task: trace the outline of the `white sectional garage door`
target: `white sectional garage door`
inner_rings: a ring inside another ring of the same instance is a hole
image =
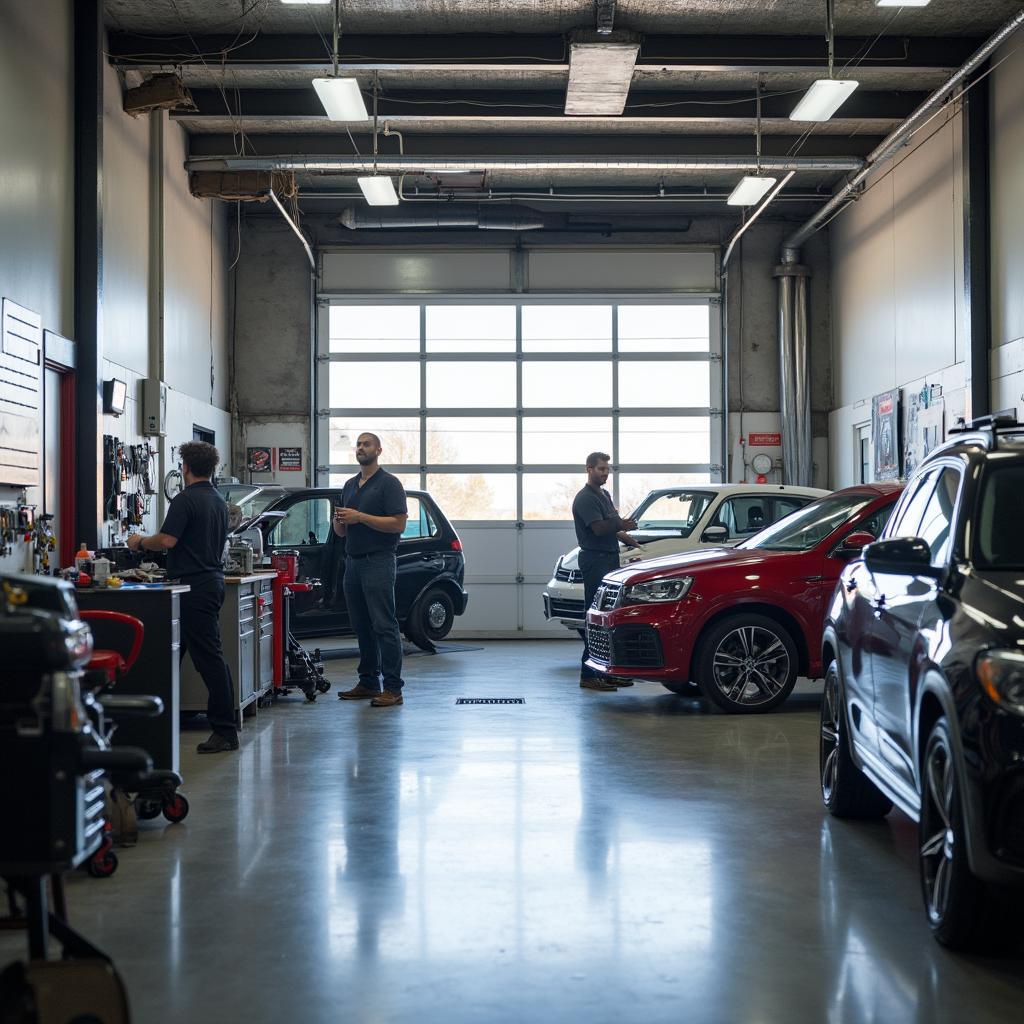
[[[383,438],[382,463],[409,487],[429,489],[458,530],[466,550],[469,610],[456,624],[456,634],[500,636],[563,635],[565,628],[544,622],[541,595],[556,558],[574,545],[569,505],[584,480],[582,465],[589,451],[608,451],[617,470],[609,483],[620,509],[628,513],[653,486],[719,479],[721,381],[716,307],[708,294],[630,295],[611,298],[588,295],[348,295],[322,291],[318,308],[317,443],[318,484],[335,483],[356,471],[353,448],[358,433],[370,430]]]

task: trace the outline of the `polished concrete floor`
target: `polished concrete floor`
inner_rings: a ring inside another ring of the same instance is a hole
[[[830,821],[820,808],[816,775],[817,703],[813,686],[774,716],[720,716],[649,683],[607,695],[578,689],[575,643],[549,641],[486,643],[484,649],[408,659],[406,706],[380,710],[327,698],[282,703],[245,728],[240,754],[201,758],[192,753],[197,734],[184,734],[183,770],[193,811],[183,826],[148,823],[138,847],[122,851],[119,873],[104,882],[76,875],[69,890],[74,923],[112,955],[129,986],[136,1022],[599,1022],[712,1022],[754,1024],[1020,1021],[1024,1015],[1024,955],[980,960],[949,955],[934,944],[924,923],[917,884],[914,828],[901,814],[867,827]],[[522,706],[454,706],[458,697],[526,697]],[[332,662],[329,674],[336,683],[350,680],[352,662]]]

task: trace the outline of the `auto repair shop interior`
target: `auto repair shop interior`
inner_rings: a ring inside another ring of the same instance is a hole
[[[9,792],[0,840],[0,1018],[5,1022],[730,1022],[1019,1021],[1024,995],[1024,173],[1024,2],[1006,0],[0,0],[0,767]]]

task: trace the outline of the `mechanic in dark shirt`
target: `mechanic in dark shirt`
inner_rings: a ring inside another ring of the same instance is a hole
[[[190,590],[181,595],[180,614],[181,641],[180,656],[189,653],[208,691],[207,717],[213,733],[197,747],[199,754],[238,750],[231,676],[223,655],[219,626],[219,616],[225,593],[222,557],[228,529],[228,511],[226,502],[212,484],[211,479],[220,459],[216,448],[207,442],[187,442],[179,448],[185,487],[171,502],[160,532],[151,536],[131,535],[127,545],[133,550],[166,551],[167,579],[189,584]]]
[[[584,618],[593,601],[604,575],[619,568],[619,540],[634,548],[641,546],[626,532],[637,528],[636,520],[620,518],[609,494],[604,488],[610,472],[609,456],[601,452],[594,452],[587,456],[586,464],[588,483],[576,495],[572,508],[575,530],[580,551],[578,561],[584,584]],[[587,665],[589,654],[586,633],[584,628],[580,687],[602,691],[614,691],[620,686],[633,685],[631,680],[600,674]]]
[[[403,704],[402,644],[395,603],[396,549],[408,518],[406,494],[399,480],[378,465],[383,448],[377,435],[363,432],[357,439],[355,454],[362,471],[344,484],[341,506],[335,509],[332,526],[336,535],[346,539],[346,553],[343,588],[352,627],[356,632],[360,654],[357,686],[338,694],[344,700],[369,699],[373,707],[388,707]]]

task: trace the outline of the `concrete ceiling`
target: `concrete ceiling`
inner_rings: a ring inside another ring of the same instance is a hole
[[[614,8],[614,28],[640,34],[640,49],[624,112],[618,117],[575,117],[564,114],[569,68],[568,32],[594,29],[598,5],[592,0],[342,0],[341,74],[358,79],[369,109],[376,81],[381,126],[401,132],[406,156],[478,159],[481,173],[469,179],[417,173],[406,175],[406,189],[447,198],[486,198],[498,190],[546,195],[549,201],[580,190],[641,202],[646,213],[663,188],[691,196],[704,212],[710,200],[720,202],[738,176],[736,171],[695,167],[646,171],[641,161],[692,155],[753,158],[755,150],[755,87],[762,91],[762,151],[766,157],[855,161],[865,156],[932,91],[944,84],[983,39],[1020,10],[1020,0],[935,0],[926,8],[879,9],[872,0],[836,0],[836,75],[857,78],[861,85],[834,120],[814,127],[789,121],[788,114],[807,85],[825,73],[824,0],[602,0],[601,8]],[[127,88],[155,73],[175,72],[191,90],[198,109],[171,115],[189,133],[191,156],[214,168],[218,157],[256,156],[295,160],[304,209],[333,212],[356,200],[353,176],[346,173],[345,161],[372,151],[372,122],[341,124],[327,120],[310,84],[313,77],[331,73],[332,7],[284,4],[277,0],[106,0],[109,50]],[[801,167],[779,201],[804,202],[828,193],[849,171]],[[512,166],[516,157],[567,158],[555,167]],[[398,139],[378,137],[380,153],[396,156]],[[487,170],[488,157],[503,162],[500,169]],[[574,158],[588,162],[585,171],[570,165]],[[308,170],[319,159],[328,169]],[[622,163],[639,156],[639,167]]]

